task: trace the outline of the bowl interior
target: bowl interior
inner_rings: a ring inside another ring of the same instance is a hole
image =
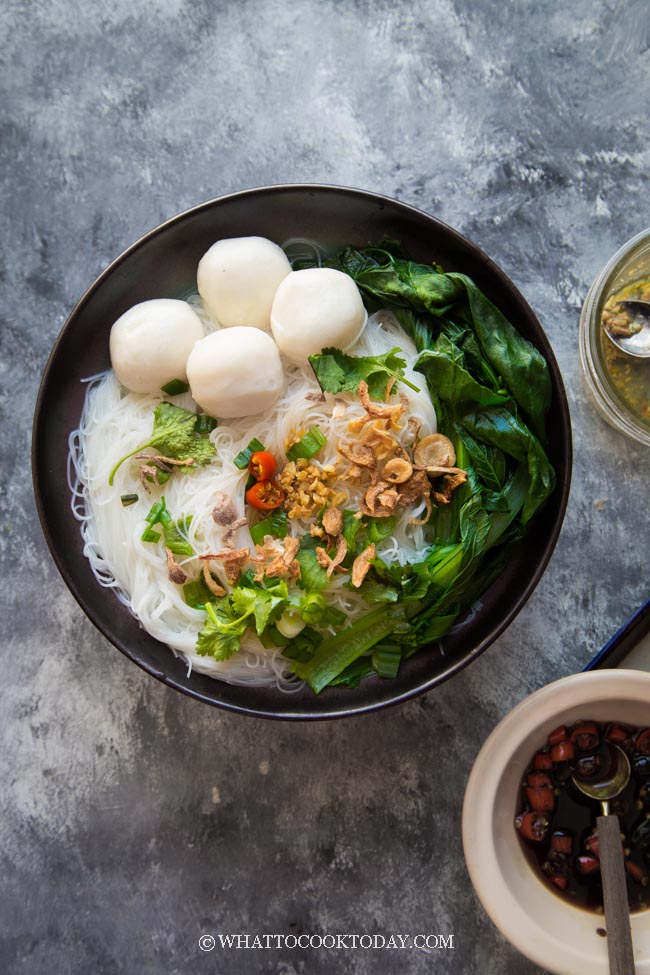
[[[52,554],[67,584],[86,613],[110,641],[149,673],[183,691],[212,704],[258,715],[289,718],[330,717],[369,710],[405,699],[442,681],[483,651],[516,615],[538,582],[556,543],[568,498],[571,457],[570,421],[564,388],[550,345],[534,314],[507,276],[475,245],[433,217],[398,202],[369,193],[333,187],[297,185],[247,191],[207,203],[178,216],[149,233],[124,253],[98,278],[74,310],[57,341],[45,371],[36,408],[33,443],[34,485],[40,517]],[[198,674],[187,676],[185,663],[144,631],[120,603],[97,585],[84,555],[78,526],[70,511],[66,476],[67,436],[78,424],[86,388],[80,381],[110,367],[108,339],[112,323],[133,304],[156,297],[182,297],[196,290],[196,268],[201,255],[220,237],[262,235],[281,243],[295,236],[316,240],[329,252],[350,244],[363,246],[387,236],[401,241],[415,259],[468,273],[525,336],[543,352],[551,372],[554,393],[548,424],[552,437],[548,452],[558,474],[558,488],[533,524],[522,549],[482,600],[482,608],[468,623],[443,641],[444,654],[436,646],[422,651],[405,664],[396,680],[368,679],[356,690],[330,688],[317,698],[308,688],[289,695],[273,688],[251,688],[229,685]]]
[[[633,725],[650,725],[650,675],[621,670],[581,674],[559,681],[526,699],[494,730],[478,756],[467,787],[463,819],[464,846],[469,869],[478,894],[495,924],[519,949],[538,964],[554,972],[606,974],[608,970],[607,941],[597,932],[604,927],[603,916],[573,906],[550,889],[530,862],[513,828],[522,777],[535,751],[543,745],[549,732],[561,724],[570,725],[579,719],[622,722]],[[632,915],[633,937],[638,959],[647,958],[647,966],[637,971],[650,972],[650,910]]]

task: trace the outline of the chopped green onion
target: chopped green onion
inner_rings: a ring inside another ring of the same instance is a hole
[[[275,624],[278,631],[288,640],[295,639],[305,628],[306,624],[298,610],[292,606],[288,606],[282,613]]]
[[[245,449],[236,455],[234,459],[234,463],[237,468],[244,471],[248,466],[252,454],[256,452],[265,450],[264,446],[257,438],[253,438]]]
[[[253,542],[257,545],[263,543],[265,535],[270,535],[275,538],[285,538],[288,531],[288,525],[287,512],[283,509],[274,509],[269,516],[252,527],[250,531]]]
[[[207,435],[213,431],[217,426],[217,420],[213,417],[207,414],[199,414],[194,428],[194,433],[201,435]]]
[[[347,622],[347,617],[344,612],[328,604],[320,592],[307,592],[301,597],[299,607],[300,614],[305,622],[312,625],[333,626],[339,627]]]
[[[289,461],[295,461],[299,459],[310,459],[326,444],[327,440],[325,436],[317,427],[313,427],[288,449],[286,455]]]
[[[165,499],[163,496],[159,501],[154,503],[145,518],[146,523],[151,526],[158,523],[162,512],[166,510],[166,504]]]
[[[121,496],[121,502],[124,507],[127,507],[132,505],[138,501],[138,494],[125,494]]]
[[[327,611],[327,603],[324,597],[318,592],[308,592],[301,598],[300,605],[300,613],[302,618],[306,623],[313,624],[318,624],[322,622]]]
[[[372,663],[372,667],[379,677],[389,679],[396,678],[401,661],[401,652],[399,648],[393,647],[386,647],[384,648],[377,648],[371,656]]]
[[[154,543],[160,540],[160,533],[156,531],[149,527],[147,527],[141,536],[141,540],[144,542],[152,542]]]
[[[187,392],[190,388],[188,382],[177,379],[174,379],[161,387],[161,391],[170,396],[175,396]]]
[[[194,550],[184,534],[187,530],[191,521],[191,516],[187,516],[174,522],[166,506],[164,495],[159,501],[154,503],[145,518],[146,527],[140,539],[145,542],[158,542],[162,536],[152,528],[159,523],[163,529],[164,544],[175,554],[190,556],[194,554]]]

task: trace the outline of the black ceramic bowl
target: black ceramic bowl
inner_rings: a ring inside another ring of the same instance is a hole
[[[177,216],[145,235],[104,271],[77,305],[59,336],[45,370],[36,407],[33,440],[33,476],[39,515],[52,555],[68,587],[90,619],[114,645],[149,674],[197,699],[228,710],[276,718],[326,718],[357,714],[401,702],[436,686],[472,661],[500,635],[523,606],[540,579],[558,538],[567,502],[571,467],[571,435],[567,402],[559,370],[544,331],[529,306],[507,276],[473,243],[433,217],[406,205],[372,193],[323,185],[288,185],[243,191],[199,206]],[[482,599],[482,607],[464,628],[444,640],[444,656],[435,648],[424,648],[403,665],[396,680],[366,679],[358,689],[331,688],[316,697],[308,687],[290,695],[271,688],[233,686],[196,673],[186,677],[186,665],[170,649],[147,634],[111,592],[98,586],[85,557],[78,525],[70,510],[66,470],[69,432],[78,426],[86,387],[79,380],[109,368],[109,331],[114,321],[129,307],[146,299],[181,296],[196,288],[196,268],[201,255],[219,238],[260,234],[279,242],[298,236],[318,240],[329,252],[348,244],[365,245],[388,237],[400,240],[415,260],[439,262],[445,269],[466,272],[526,337],[536,345],[549,363],[554,393],[549,420],[551,460],[557,470],[558,486],[546,506],[534,521],[520,551]]]

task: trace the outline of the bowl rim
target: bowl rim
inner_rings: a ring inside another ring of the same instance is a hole
[[[572,944],[565,943],[529,914],[511,890],[497,854],[494,832],[498,793],[503,774],[524,741],[545,723],[561,723],[563,714],[578,707],[587,707],[592,703],[621,699],[647,705],[650,714],[650,674],[635,670],[617,668],[582,672],[565,677],[546,685],[523,699],[499,721],[480,748],[467,781],[462,812],[462,840],[467,869],[476,893],[486,912],[500,932],[525,956],[546,970],[567,975],[579,975],[588,970],[594,975],[605,975],[609,972],[605,938],[602,964]],[[564,916],[584,920],[596,916],[559,899],[531,869],[531,890],[538,889],[540,898],[559,908]],[[633,933],[641,927],[650,933],[650,909],[631,915]],[[638,975],[650,974],[650,955],[636,959]]]
[[[73,307],[60,330],[42,372],[34,413],[31,450],[32,482],[38,516],[51,555],[66,585],[86,616],[108,641],[140,668],[163,683],[195,699],[223,710],[274,720],[328,720],[365,714],[403,703],[429,691],[461,671],[485,651],[511,624],[535,590],[554,552],[562,527],[570,494],[573,452],[571,425],[567,396],[559,367],[549,340],[537,316],[515,284],[494,260],[475,242],[437,217],[417,207],[381,193],[336,184],[307,182],[270,184],[243,189],[219,196],[181,211],[147,231],[125,249],[100,272]],[[558,514],[536,568],[517,601],[510,610],[469,653],[450,663],[439,673],[401,692],[380,700],[340,707],[315,712],[299,707],[279,711],[217,699],[181,682],[177,679],[142,660],[128,647],[117,641],[107,626],[96,620],[69,571],[56,545],[48,522],[41,484],[43,475],[38,448],[49,377],[68,328],[109,276],[133,254],[170,227],[201,212],[239,198],[271,195],[280,191],[342,194],[397,208],[440,229],[472,254],[500,284],[504,286],[539,327],[548,347],[545,356],[553,377],[554,393],[558,398],[563,422],[565,478],[555,489],[559,492]]]

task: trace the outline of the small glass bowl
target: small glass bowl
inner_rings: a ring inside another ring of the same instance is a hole
[[[639,442],[650,445],[650,359],[640,359],[629,356],[617,349],[607,336],[601,320],[605,303],[623,288],[641,280],[650,280],[650,227],[631,239],[616,252],[599,273],[590,288],[581,311],[579,335],[580,358],[587,385],[600,413],[613,427]]]

